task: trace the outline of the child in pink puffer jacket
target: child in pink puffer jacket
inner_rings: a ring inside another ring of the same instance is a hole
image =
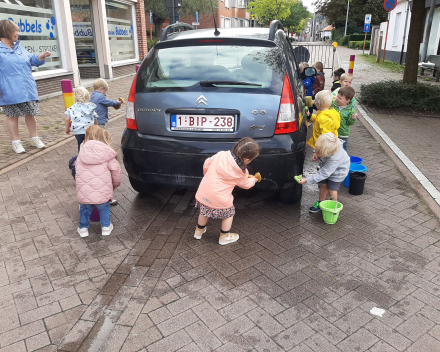
[[[261,180],[260,175],[250,176],[246,166],[260,154],[260,147],[252,138],[246,137],[237,142],[232,151],[221,151],[206,160],[203,167],[204,176],[195,195],[196,201],[196,207],[200,208],[200,214],[198,218],[198,223],[194,235],[195,239],[200,239],[207,229],[206,225],[209,218],[216,219],[222,219],[221,233],[218,244],[223,245],[237,241],[239,237],[238,234],[230,232],[235,211],[233,200],[232,192],[235,186],[245,189],[248,189],[254,186],[256,182]]]
[[[110,199],[113,199],[113,190],[117,188],[121,183],[121,167],[116,159],[117,153],[111,146],[112,141],[109,132],[96,125],[87,128],[84,143],[80,150],[76,163],[76,183],[77,195],[80,205],[80,215],[79,226],[77,230],[81,237],[88,237],[89,218],[95,204],[100,214],[100,221],[102,229],[102,236],[109,236],[113,228],[110,219]]]

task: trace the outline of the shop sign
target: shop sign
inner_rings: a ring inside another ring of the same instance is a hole
[[[124,37],[132,39],[133,37],[133,27],[132,25],[130,26],[118,24],[110,24],[109,22],[108,27],[108,33],[109,37]]]
[[[90,22],[74,22],[73,25],[74,38],[92,38],[93,36],[93,32],[92,27]]]
[[[29,53],[39,55],[45,52],[45,51],[49,51],[53,54],[51,56],[52,58],[61,56],[60,55],[60,49],[57,41],[53,40],[24,40],[20,42],[21,46],[25,48]]]
[[[0,20],[8,19],[12,21],[17,24],[20,30],[20,36],[46,36],[52,38],[57,37],[56,26],[56,20],[54,16],[49,18],[45,17],[35,17],[18,15],[14,14],[0,13]]]

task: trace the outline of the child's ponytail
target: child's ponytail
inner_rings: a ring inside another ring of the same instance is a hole
[[[236,143],[232,150],[233,154],[243,162],[243,159],[247,159],[252,160],[256,158],[260,153],[261,149],[257,142],[251,138],[249,137],[245,137],[240,140],[240,141]]]

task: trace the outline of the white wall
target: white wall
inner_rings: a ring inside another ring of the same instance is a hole
[[[389,13],[389,27],[388,32],[387,45],[386,50],[395,51],[401,51],[404,33],[405,24],[406,18],[406,12],[408,4],[406,0],[399,0],[396,8]],[[386,31],[387,27],[387,22],[382,22],[380,26],[380,30],[383,36],[382,45],[383,50],[385,46]],[[408,11],[408,21],[406,33],[405,38],[405,43],[404,52],[406,52],[407,40],[411,15]],[[400,20],[398,25],[396,28],[396,18],[398,13],[400,13]],[[396,42],[393,42],[395,30],[397,33]]]

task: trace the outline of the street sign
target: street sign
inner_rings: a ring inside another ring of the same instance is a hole
[[[198,17],[198,11],[196,11],[195,14],[195,22],[199,22]]]
[[[192,25],[194,26],[198,26],[201,24],[198,22],[192,22]]]
[[[151,24],[155,23],[153,21],[153,12],[154,11],[150,10],[150,24]]]
[[[366,14],[365,17],[365,21],[363,22],[370,24],[371,22],[371,14]]]
[[[383,6],[386,11],[392,11],[397,5],[397,0],[384,0]]]
[[[370,32],[370,24],[369,23],[365,23],[364,26],[364,32]]]

